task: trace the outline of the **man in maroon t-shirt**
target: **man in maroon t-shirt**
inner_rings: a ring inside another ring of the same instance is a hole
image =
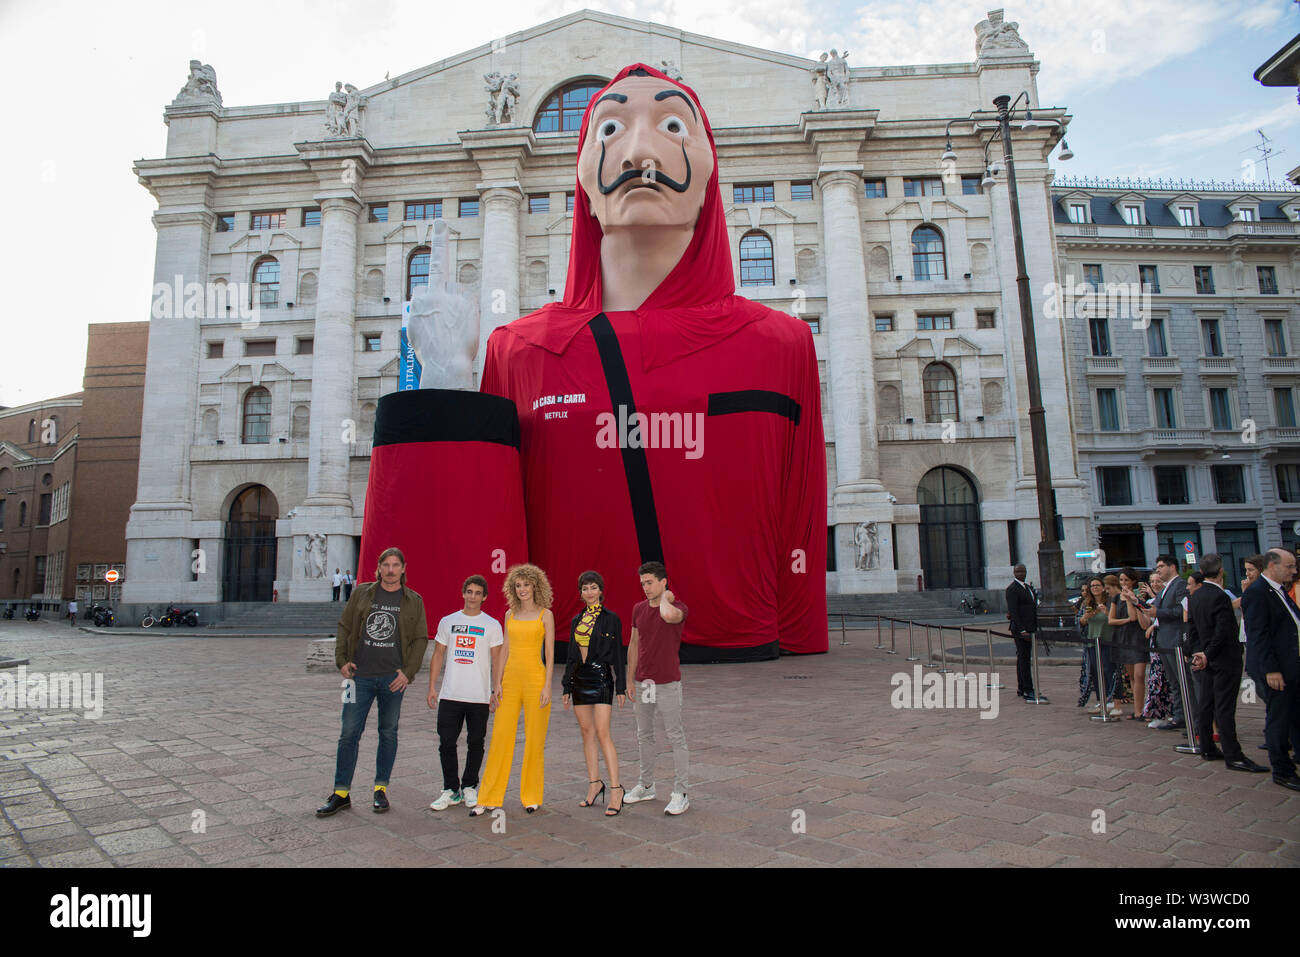
[[[647,562],[639,568],[640,581],[646,600],[637,603],[633,608],[631,637],[627,651],[628,672],[639,686],[633,695],[639,742],[640,774],[637,786],[625,795],[625,803],[633,803],[654,799],[655,715],[660,713],[673,753],[675,780],[665,813],[678,816],[689,808],[687,793],[688,752],[682,721],[682,691],[679,655],[683,626],[689,609],[667,589],[665,566],[659,562]]]

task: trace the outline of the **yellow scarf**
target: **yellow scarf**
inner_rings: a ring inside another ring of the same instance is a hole
[[[597,603],[584,611],[574,633],[574,639],[579,646],[584,648],[588,647],[596,621],[602,610],[602,603]]]

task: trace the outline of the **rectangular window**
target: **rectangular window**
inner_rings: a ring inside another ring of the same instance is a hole
[[[917,319],[917,326],[918,330],[949,330],[953,328],[953,318],[951,314],[918,314]]]
[[[224,357],[224,342],[207,342],[207,357],[212,358],[219,359]]]
[[[368,212],[368,222],[373,223],[388,223],[389,211],[388,203],[381,204],[370,204]]]
[[[459,216],[463,218],[471,218],[479,216],[479,200],[476,198],[463,198],[458,201],[459,211]]]
[[[774,202],[774,189],[772,183],[756,184],[733,185],[733,203],[737,205],[770,202]]]
[[[991,329],[996,328],[996,313],[993,311],[976,311],[976,325],[977,329]]]
[[[1245,504],[1245,495],[1242,467],[1237,465],[1213,465],[1211,469],[1216,501],[1221,504]]]
[[[1013,568],[1019,561],[1018,524],[1016,520],[1007,520],[1007,529],[1009,549],[1009,562]]]
[[[33,570],[32,594],[43,594],[45,590],[45,585],[47,562],[47,556],[36,556],[34,559]]]
[[[886,189],[886,181],[883,179],[865,179],[864,184],[865,198],[885,198],[887,194]]]
[[[549,212],[550,206],[550,199],[549,194],[533,194],[529,196],[529,213],[545,213]]]
[[[1082,203],[1071,203],[1068,210],[1070,222],[1077,224],[1086,224],[1088,221],[1086,204]]]
[[[1104,317],[1088,318],[1091,352],[1092,356],[1111,356],[1111,350],[1108,326],[1108,319]]]
[[[1167,343],[1165,331],[1165,320],[1163,316],[1152,316],[1147,330],[1148,348],[1148,354],[1153,357],[1164,357],[1168,355]]]
[[[235,230],[235,214],[218,214],[216,220],[216,232],[228,232]]]
[[[424,201],[405,202],[403,221],[430,220],[442,218],[442,202],[438,200],[424,200]]]
[[[244,355],[249,357],[264,356],[274,356],[276,353],[276,339],[268,339],[264,340],[244,340]]]
[[[0,530],[4,530],[4,522],[6,501],[4,498],[0,498]]]
[[[1266,354],[1273,357],[1287,356],[1283,319],[1266,319],[1264,323]]]
[[[1163,505],[1184,505],[1189,504],[1187,473],[1185,466],[1158,466],[1153,469],[1156,491],[1157,503]]]
[[[295,340],[295,354],[300,355],[312,355],[314,351],[314,337],[300,337]]]
[[[565,202],[565,208],[566,212],[573,212],[575,208],[575,201],[576,203],[575,193],[571,192],[566,193]]]
[[[1273,389],[1275,417],[1276,425],[1283,428],[1296,428],[1296,416],[1292,388],[1287,387]]]
[[[302,227],[321,226],[321,209],[318,207],[312,207],[302,209]]]
[[[1223,346],[1221,337],[1219,321],[1215,319],[1202,319],[1201,323],[1204,353],[1208,357],[1216,357],[1223,356]]]
[[[1123,215],[1126,223],[1132,225],[1139,226],[1143,224],[1142,209],[1139,205],[1125,205],[1123,208]]]
[[[1209,397],[1211,413],[1212,429],[1224,431],[1233,429],[1233,425],[1229,390],[1225,388],[1210,388]]]
[[[836,561],[835,538],[835,526],[828,526],[827,535],[827,571],[837,571]]]
[[[1139,265],[1139,280],[1142,291],[1154,294],[1160,293],[1160,289],[1158,275],[1158,267],[1155,265]]]
[[[980,194],[981,190],[980,185],[981,177],[977,175],[963,175],[961,178],[961,192],[965,195],[975,195]]]
[[[1213,294],[1215,290],[1212,267],[1210,266],[1194,266],[1195,287],[1196,293],[1203,295]]]
[[[1103,281],[1103,273],[1101,264],[1083,264],[1084,280],[1084,284],[1090,289],[1095,291],[1101,288]]]
[[[1244,208],[1239,210],[1238,215],[1238,220],[1242,222],[1255,222],[1257,219],[1256,209],[1252,208]]]
[[[818,334],[822,332],[820,317],[814,316],[807,316],[802,318],[804,319],[813,334]]]
[[[51,516],[52,497],[51,493],[40,493],[38,501],[38,515],[36,523],[39,526],[46,526],[50,524]]]
[[[286,210],[275,210],[273,211],[260,211],[251,213],[251,229],[256,230],[276,229],[284,227],[286,218]]]
[[[893,313],[886,315],[874,315],[874,327],[876,332],[886,332],[895,330],[895,322]]]
[[[811,201],[813,198],[813,187],[811,181],[791,182],[791,201]]]
[[[1113,388],[1097,389],[1098,426],[1101,431],[1120,431],[1120,420],[1117,390]]]
[[[1273,295],[1278,294],[1275,267],[1271,266],[1259,266],[1257,269],[1258,285],[1260,294]]]
[[[1101,467],[1097,468],[1101,503],[1106,506],[1127,506],[1132,504],[1131,486],[1128,467]]]
[[[382,337],[381,333],[365,333],[363,336],[363,351],[368,352],[377,352],[381,351]]]
[[[1173,429],[1178,427],[1174,390],[1166,388],[1158,388],[1153,390],[1156,427],[1160,429]]]
[[[1275,467],[1278,496],[1281,501],[1291,503],[1300,502],[1300,465],[1294,464],[1282,464]]]
[[[1178,206],[1178,216],[1180,225],[1187,227],[1195,227],[1197,223],[1196,209],[1192,206]]]
[[[904,196],[912,197],[917,196],[944,196],[942,177],[916,177],[904,179]]]

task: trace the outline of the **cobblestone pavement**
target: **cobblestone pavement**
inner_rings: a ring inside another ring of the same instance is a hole
[[[1148,730],[1142,722],[1093,723],[1075,706],[1077,667],[1044,667],[1041,678],[1052,705],[1029,706],[1004,689],[996,719],[981,719],[979,710],[894,709],[890,677],[914,666],[874,648],[874,633],[850,632],[848,648],[834,635],[830,654],[756,664],[688,667],[684,672],[692,783],[690,812],[674,819],[661,813],[671,779],[671,759],[660,731],[659,802],[628,807],[619,818],[577,807],[586,782],[576,721],[555,702],[546,750],[546,802],[539,814],[525,816],[517,802],[518,761],[509,787],[502,834],[488,816],[472,820],[460,809],[435,814],[426,805],[440,788],[434,715],[423,703],[428,673],[422,671],[404,705],[389,814],[374,815],[367,804],[376,743],[373,712],[362,744],[354,809],[318,820],[312,810],[329,794],[339,723],[339,677],[304,670],[308,643],[303,639],[90,634],[54,623],[0,622],[0,656],[29,658],[31,672],[103,672],[105,710],[97,721],[77,711],[0,711],[0,865],[311,866],[465,865],[982,866],[1295,866],[1300,860],[1300,797],[1273,784],[1269,775],[1237,773],[1174,751],[1175,733]],[[1262,704],[1242,704],[1238,722],[1247,753],[1262,762]],[[630,711],[615,711],[615,741],[628,767],[636,762],[635,724]]]

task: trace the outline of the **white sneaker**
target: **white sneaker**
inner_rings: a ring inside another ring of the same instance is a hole
[[[665,814],[674,815],[679,815],[685,812],[689,807],[689,801],[685,793],[674,792],[670,794],[670,800],[665,809]]]
[[[1088,713],[1092,714],[1096,714],[1100,713],[1101,709],[1101,703],[1096,703],[1088,708]]]
[[[657,796],[654,787],[646,788],[639,784],[635,787],[626,793],[624,799],[625,804],[637,803],[643,801],[652,800]]]
[[[1112,703],[1108,712],[1109,717],[1115,717],[1120,716],[1124,713],[1122,709]]]
[[[1155,719],[1147,723],[1147,727],[1152,729],[1156,729],[1160,727],[1165,719]]]
[[[461,794],[448,789],[444,789],[439,796],[429,805],[430,809],[437,811],[445,810],[454,805],[461,803]]]
[[[476,807],[478,802],[477,797],[477,787],[463,787],[461,795],[465,807],[470,808]]]

